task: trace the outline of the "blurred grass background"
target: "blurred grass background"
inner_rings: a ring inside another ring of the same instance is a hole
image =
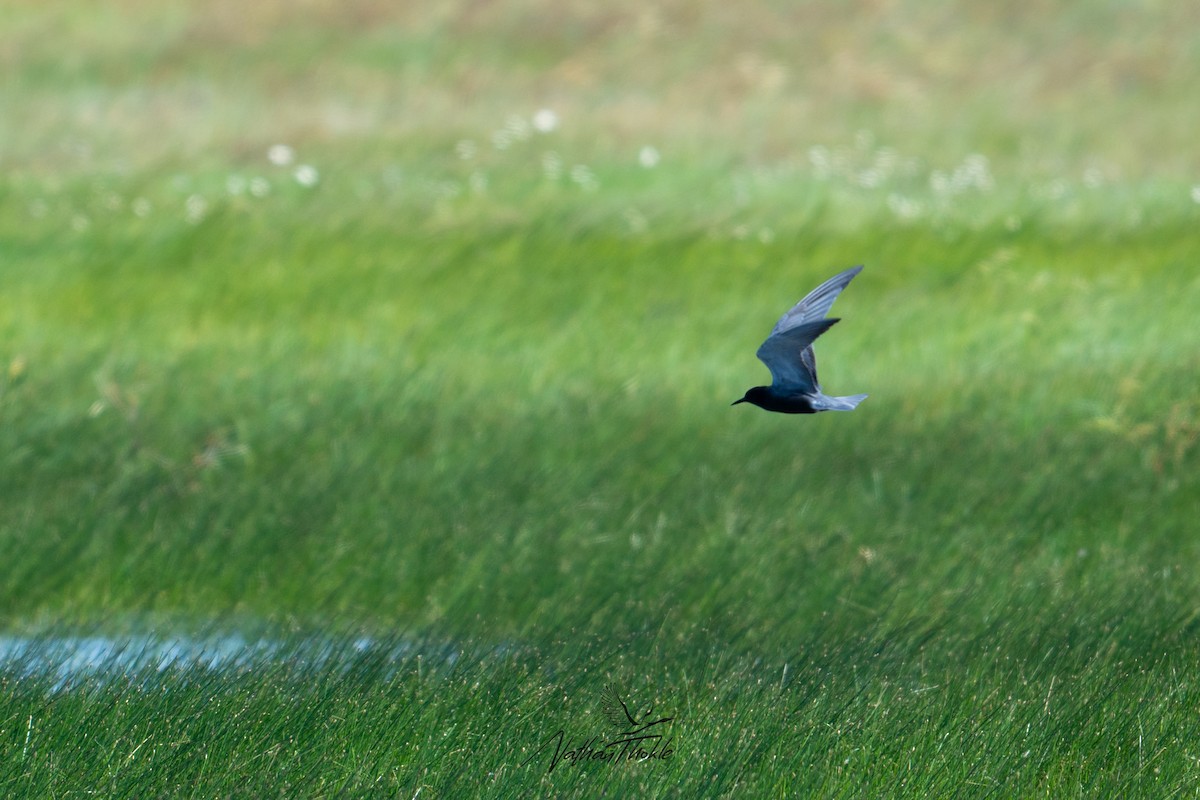
[[[7,157],[61,174],[65,167],[130,167],[187,159],[189,163],[255,161],[275,141],[390,159],[423,147],[449,157],[446,136],[478,134],[509,115],[550,107],[563,118],[563,132],[590,144],[592,156],[660,137],[689,156],[745,162],[788,160],[807,145],[844,141],[861,129],[924,157],[984,152],[1002,163],[1063,178],[1093,166],[1120,178],[1177,177],[1197,168],[1188,115],[1197,53],[1194,10],[1178,4],[1034,2],[1013,10],[954,3],[876,2],[751,3],[735,8],[709,3],[445,3],[315,2],[290,3],[113,3],[99,9],[73,3],[8,5],[3,56],[11,95],[26,113],[4,118]]]
[[[0,620],[46,653],[4,660],[0,783],[11,795],[290,794],[645,796],[1169,796],[1191,792],[1196,778],[1196,500],[1200,170],[1192,89],[1200,76],[1200,25],[1187,5],[1038,2],[1003,11],[962,3],[552,4],[530,3],[13,3],[0,12],[0,500]],[[229,630],[300,646],[315,634],[371,642],[324,671],[277,658],[254,667],[90,675],[66,690],[41,670],[64,635],[175,635]],[[872,395],[854,414],[793,418],[726,406],[767,375],[752,353],[778,315],[819,281],[854,262],[868,267],[834,309],[845,321],[818,348],[829,391]],[[597,732],[599,686],[610,680],[676,717],[673,761],[615,767],[521,765],[552,731]]]

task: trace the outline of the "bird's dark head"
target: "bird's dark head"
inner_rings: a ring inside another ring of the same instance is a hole
[[[770,397],[769,388],[764,386],[757,386],[748,390],[743,397],[735,401],[731,405],[748,402],[757,406],[763,407]]]

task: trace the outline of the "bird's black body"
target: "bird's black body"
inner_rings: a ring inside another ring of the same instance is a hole
[[[776,395],[769,386],[757,386],[748,390],[743,398],[737,400],[733,404],[747,402],[769,411],[792,414],[808,414],[817,413],[819,409],[814,408],[808,397],[804,395]]]

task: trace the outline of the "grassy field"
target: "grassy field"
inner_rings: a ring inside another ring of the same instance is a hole
[[[1200,783],[1200,529],[1200,336],[1200,150],[1197,146],[1200,27],[1187,5],[1028,3],[1019,14],[965,3],[645,4],[457,3],[122,3],[14,3],[0,17],[0,526],[0,794],[15,797],[1195,797]],[[871,394],[855,413],[791,417],[728,404],[769,377],[753,353],[780,313],[821,280],[857,262],[867,266],[833,309],[843,320],[817,347],[827,392]],[[603,713],[609,685],[647,728],[653,758],[619,758],[621,733]]]

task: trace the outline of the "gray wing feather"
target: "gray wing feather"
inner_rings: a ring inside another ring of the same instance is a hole
[[[860,265],[848,269],[829,279],[808,294],[779,319],[772,331],[772,335],[778,334],[825,317],[839,294],[858,273],[864,268]]]
[[[804,323],[769,336],[757,350],[757,355],[771,372],[774,386],[807,393],[815,392],[819,387],[815,367],[815,359],[812,354],[811,345],[819,336],[840,320],[836,318],[826,318]]]
[[[810,345],[803,349],[800,355],[802,361],[807,371],[812,377],[815,388],[819,391],[820,387],[817,377],[817,369],[814,348]]]

